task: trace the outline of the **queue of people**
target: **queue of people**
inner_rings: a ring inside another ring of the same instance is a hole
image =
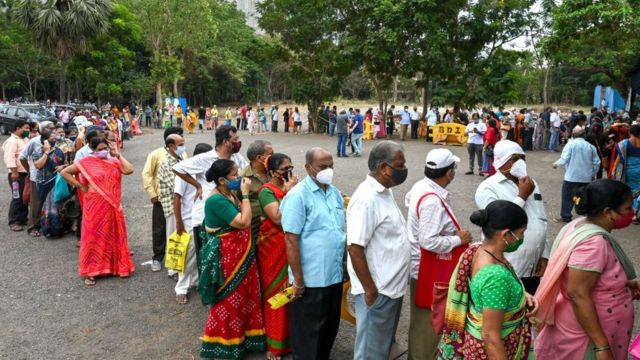
[[[215,146],[197,143],[190,157],[183,127],[168,127],[163,133],[164,145],[149,154],[142,173],[143,185],[152,203],[152,271],[161,271],[168,239],[173,233],[190,236],[183,272],[167,271],[177,281],[174,290],[177,304],[189,303],[189,289],[196,288],[203,303],[210,306],[200,350],[200,357],[238,359],[248,352],[265,352],[269,360],[292,354],[294,359],[328,359],[339,329],[344,280],[343,263],[345,255],[357,319],[354,359],[388,359],[398,325],[404,294],[410,293],[409,359],[548,359],[560,355],[570,358],[625,358],[633,324],[633,299],[640,299],[640,290],[633,264],[611,232],[629,226],[634,219],[637,201],[632,185],[637,165],[634,161],[640,124],[629,127],[630,139],[620,139],[614,151],[614,175],[621,178],[583,182],[567,190],[566,197],[579,217],[571,217],[553,242],[548,238],[548,218],[539,184],[527,173],[526,152],[519,142],[501,138],[495,121],[481,128],[479,117],[472,118],[469,136],[483,136],[468,149],[480,160],[479,150],[491,146],[491,172],[478,187],[470,222],[482,229],[482,238],[474,241],[471,229],[463,228],[452,208],[452,194],[446,189],[455,179],[460,159],[447,149],[437,148],[426,153],[423,178],[413,185],[401,210],[393,198],[393,188],[404,183],[408,175],[404,146],[388,140],[377,142],[368,153],[368,173],[349,199],[334,186],[333,153],[317,146],[305,152],[305,179],[296,178],[291,158],[263,139],[250,143],[244,158],[239,129],[227,124],[215,126]],[[43,122],[34,133],[29,124],[18,122],[12,136],[2,145],[13,197],[9,212],[10,229],[20,232],[26,224],[34,237],[46,222],[29,212],[29,205],[46,203],[61,177],[80,212],[75,219],[79,238],[79,275],[92,287],[101,276],[129,277],[135,270],[129,247],[121,200],[121,177],[135,170],[117,147],[114,131],[96,126],[82,127],[73,138],[53,124]],[[582,143],[583,127],[573,128],[574,137],[555,166],[576,166],[596,178],[598,154]],[[353,134],[364,119],[356,108],[353,123],[335,123],[338,136],[347,125]],[[274,310],[268,300],[285,292],[291,302]],[[26,183],[37,190],[25,198]],[[410,113],[405,131],[414,124]],[[486,145],[485,135],[491,132],[492,140]]]

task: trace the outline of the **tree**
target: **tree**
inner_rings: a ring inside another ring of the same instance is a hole
[[[640,51],[640,3],[634,0],[581,1],[573,0],[565,0],[552,11],[553,23],[552,31],[546,42],[549,53],[553,61],[559,64],[566,64],[578,71],[593,74],[597,73],[604,74],[618,90],[623,91],[629,86],[633,71],[637,69],[640,64],[637,56]]]
[[[162,106],[162,92],[163,84],[168,82],[173,84],[173,96],[179,96],[178,83],[183,77],[183,57],[201,51],[208,39],[215,37],[217,27],[213,16],[212,9],[216,4],[216,0],[128,0],[132,7],[138,15],[147,44],[152,53],[151,73],[155,82],[156,102],[158,106]]]
[[[338,13],[332,10],[337,8],[336,0],[266,0],[258,5],[258,11],[261,16],[259,20],[260,27],[269,34],[278,37],[291,53],[291,70],[297,80],[292,91],[293,97],[296,102],[307,104],[311,117],[310,128],[315,131],[320,131],[320,121],[318,110],[322,103],[335,97],[339,80],[348,75],[354,66],[354,59],[341,53],[337,43]]]
[[[112,7],[112,2],[108,0],[20,0],[14,9],[17,21],[28,29],[38,44],[60,62],[60,101],[64,103],[67,99],[66,94],[66,70],[68,62],[74,55],[84,53],[92,39],[104,33],[108,27],[108,20]]]

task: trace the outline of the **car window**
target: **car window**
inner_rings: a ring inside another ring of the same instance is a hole
[[[9,107],[7,110],[7,115],[10,116],[15,116],[17,108],[13,107]]]
[[[16,112],[17,117],[22,118],[30,118],[29,114],[24,110],[18,108]]]

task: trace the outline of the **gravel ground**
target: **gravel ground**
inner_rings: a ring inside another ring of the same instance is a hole
[[[187,306],[177,305],[174,300],[173,283],[164,272],[152,273],[148,266],[139,265],[151,258],[151,205],[142,185],[140,173],[148,152],[162,144],[160,131],[143,129],[146,134],[125,143],[124,155],[137,167],[135,174],[125,177],[123,201],[128,227],[129,241],[137,268],[133,276],[127,279],[112,278],[100,279],[95,287],[86,288],[77,274],[77,251],[75,238],[71,236],[53,240],[31,238],[25,232],[12,234],[6,226],[0,237],[5,250],[4,260],[0,262],[0,272],[6,275],[6,283],[0,299],[1,318],[0,339],[0,359],[151,359],[195,359],[197,355],[207,311],[195,294]],[[563,170],[552,170],[551,165],[560,155],[546,152],[534,152],[527,155],[529,172],[541,186],[549,218],[558,217]],[[277,152],[284,152],[291,156],[298,175],[303,173],[304,153],[310,146],[323,146],[335,152],[336,139],[320,135],[259,134],[253,137],[242,132],[243,154],[252,139],[266,139],[272,142]],[[469,227],[468,217],[475,208],[473,198],[477,185],[483,180],[478,176],[464,176],[467,166],[466,148],[450,147],[462,159],[456,180],[449,186],[454,198],[454,210],[464,226]],[[360,158],[336,158],[334,184],[344,192],[350,195],[367,174],[367,156],[373,142],[365,141],[364,157]],[[409,177],[404,184],[393,190],[399,206],[404,205],[404,196],[415,182],[423,177],[422,172],[425,155],[433,146],[422,141],[406,141],[405,145]],[[333,352],[333,360],[352,359],[355,327],[343,321]],[[619,239],[636,264],[640,259],[640,249],[636,241],[639,227],[633,225],[628,229],[618,232]],[[399,349],[407,349],[408,310],[406,298],[397,338]],[[187,147],[191,152],[197,142],[213,143],[213,132],[187,136]],[[7,212],[10,194],[5,183],[5,191],[0,192],[0,202]],[[561,225],[550,222],[550,236],[555,237]],[[480,229],[472,228],[474,236],[479,239]]]

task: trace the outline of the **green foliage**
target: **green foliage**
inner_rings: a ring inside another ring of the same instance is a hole
[[[637,69],[640,64],[637,54],[640,53],[640,2],[633,0],[613,0],[593,1],[565,0],[553,10],[552,32],[546,42],[548,52],[556,64],[565,64],[580,72],[604,74],[614,86],[623,92],[629,85],[632,71]]]

